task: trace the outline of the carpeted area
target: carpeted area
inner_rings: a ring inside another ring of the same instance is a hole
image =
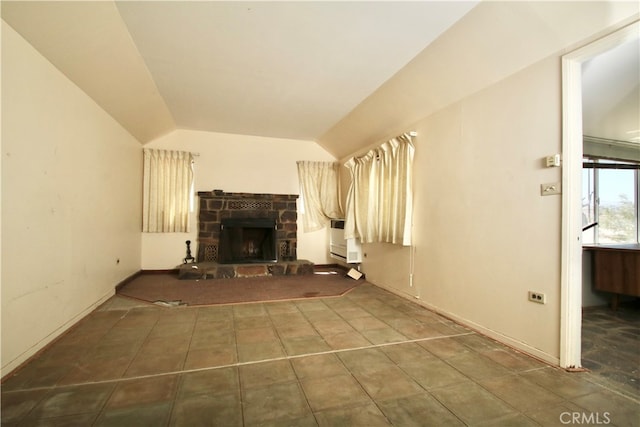
[[[335,270],[327,269],[318,271],[314,274],[291,276],[275,276],[240,278],[204,280],[179,280],[177,274],[142,274],[119,289],[116,294],[149,302],[164,304],[209,305],[267,301],[303,299],[322,297],[340,296],[362,283],[362,279],[357,281],[346,276],[345,272],[339,269]]]

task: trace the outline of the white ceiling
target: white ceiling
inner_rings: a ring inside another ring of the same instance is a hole
[[[476,1],[431,2],[341,2],[309,1],[281,2],[195,1],[126,1],[74,2],[2,1],[2,18],[143,143],[176,128],[309,140],[316,140],[344,117],[448,28],[476,5]]]
[[[353,152],[389,130],[399,116],[410,123],[455,100],[547,56],[574,38],[583,39],[579,24],[591,14],[575,18],[573,5],[559,2],[482,2],[480,8],[477,1],[255,1],[1,1],[3,19],[144,144],[177,128],[317,141],[338,158]],[[586,135],[626,141],[638,141],[638,74],[638,47],[635,43],[588,62],[584,69],[584,122]],[[381,98],[403,99],[408,106],[401,110],[388,101],[380,111],[370,103]],[[438,40],[439,36],[463,18],[467,31],[453,29]],[[584,13],[600,8],[600,3],[587,3]],[[359,127],[357,138],[352,137],[353,126]],[[414,107],[413,98],[420,98],[418,107]]]
[[[583,132],[586,136],[640,144],[640,39],[635,39],[599,55],[583,64]]]

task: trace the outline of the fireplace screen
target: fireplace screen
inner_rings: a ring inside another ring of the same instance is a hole
[[[219,247],[218,262],[223,263],[248,263],[271,262],[277,261],[276,240],[276,225],[275,220],[267,219],[249,219],[223,219],[221,222],[221,229]]]

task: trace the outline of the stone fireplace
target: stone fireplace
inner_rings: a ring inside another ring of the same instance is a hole
[[[293,261],[297,259],[297,195],[237,193],[226,193],[220,189],[209,192],[198,192],[200,206],[199,211],[197,262],[236,263],[252,263],[286,261]]]

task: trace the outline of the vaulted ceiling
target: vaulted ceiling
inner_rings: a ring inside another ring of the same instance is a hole
[[[76,1],[70,2],[2,1],[2,18],[143,143],[178,128],[315,141],[473,7],[477,2],[318,2],[166,1]]]
[[[595,57],[583,64],[583,131],[586,136],[638,144],[640,149],[640,37],[614,48]]]
[[[177,128],[317,141],[338,158],[353,152],[397,125],[399,115],[407,124],[553,53],[581,34],[576,23],[607,10],[606,2],[583,3],[584,14],[576,17],[576,8],[569,2],[497,2],[461,1],[252,1],[104,1],[1,1],[2,18],[143,144]],[[602,138],[638,141],[638,42],[591,61],[584,67],[585,133]],[[380,109],[376,101],[403,98],[403,110],[388,104]],[[448,32],[463,19],[468,29]]]

